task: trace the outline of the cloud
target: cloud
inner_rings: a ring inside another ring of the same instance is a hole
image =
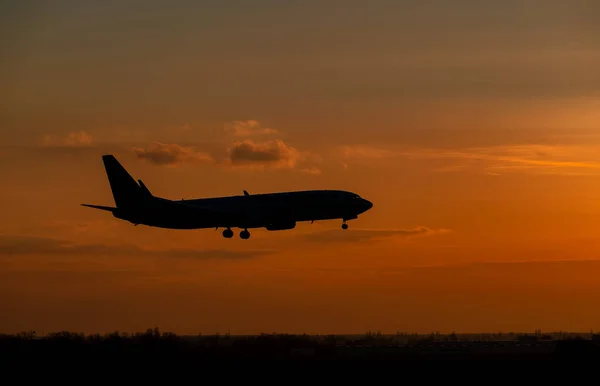
[[[287,144],[281,139],[276,139],[264,141],[255,141],[248,137],[263,135],[280,134],[280,130],[262,127],[259,121],[253,120],[240,121],[236,120],[225,124],[224,128],[227,133],[232,134],[237,137],[246,137],[245,139],[234,142],[227,150],[228,156],[227,165],[237,168],[243,168],[251,170],[278,170],[285,169],[292,170],[308,174],[317,175],[321,174],[321,170],[313,164],[320,162],[320,158],[308,152],[302,152],[295,148]]]
[[[438,160],[452,162],[435,168],[434,170],[440,172],[455,172],[469,170],[480,170],[489,175],[499,176],[500,172],[515,171],[549,174],[566,174],[600,173],[600,163],[592,160],[584,160],[583,157],[598,154],[598,149],[579,146],[553,146],[533,144],[485,147],[474,147],[458,149],[432,149],[424,148],[393,150],[369,146],[345,146],[341,148],[342,157],[348,162],[355,160],[409,159],[416,160]]]
[[[406,155],[416,158],[422,157],[429,158],[444,158],[460,162],[457,166],[465,168],[480,168],[497,175],[502,171],[518,171],[551,174],[573,174],[574,170],[584,170],[600,172],[600,163],[581,160],[583,151],[570,147],[534,145],[523,145],[471,148],[460,151],[447,151],[437,152],[429,150]]]
[[[91,145],[93,141],[92,136],[88,133],[84,131],[80,131],[78,132],[70,132],[65,137],[61,137],[51,134],[45,135],[42,141],[42,145],[46,147],[86,147]]]
[[[342,157],[350,159],[382,159],[394,157],[398,156],[397,152],[390,150],[373,146],[365,145],[360,145],[356,146],[341,146]]]
[[[298,157],[299,152],[294,148],[285,144],[282,140],[276,140],[257,143],[251,140],[244,140],[246,141],[235,142],[229,150],[229,155],[231,160],[234,164],[243,163],[284,163],[293,167]]]
[[[395,237],[410,238],[420,236],[430,236],[440,234],[448,233],[449,231],[445,229],[433,230],[424,226],[420,226],[413,229],[362,229],[334,230],[328,230],[309,233],[301,236],[308,241],[323,243],[346,242],[366,242],[388,237]]]
[[[224,130],[228,133],[240,137],[247,137],[261,135],[277,134],[279,131],[275,129],[269,128],[265,128],[261,126],[260,122],[255,120],[251,120],[241,121],[237,120],[224,124]]]
[[[139,148],[137,147],[133,149],[138,158],[146,160],[155,165],[164,166],[174,166],[186,163],[205,163],[214,161],[208,153],[199,152],[190,147],[185,147],[180,145],[155,142],[155,143],[146,148]]]
[[[236,167],[244,167],[263,170],[266,169],[296,169],[302,172],[312,174],[321,174],[319,168],[305,164],[319,161],[319,158],[307,152],[301,152],[297,149],[288,145],[283,140],[273,140],[258,142],[248,139],[241,141],[237,141],[228,149],[229,161],[230,165]]]
[[[600,264],[600,259],[552,259],[550,260],[485,261],[477,261],[436,264],[429,264],[405,266],[398,266],[384,267],[373,270],[385,273],[389,273],[393,272],[400,273],[412,273],[420,271],[440,270],[447,271],[453,270],[465,272],[469,270],[490,270],[497,274],[501,273],[518,272],[524,275],[532,274],[536,270],[554,266],[555,272],[564,272],[563,269],[581,267],[596,270]]]
[[[115,245],[93,244],[81,244],[59,239],[31,236],[13,235],[0,235],[0,256],[38,255],[79,256],[107,256],[138,256],[184,258],[205,259],[239,259],[255,257],[276,252],[272,250],[231,250],[209,249],[198,250],[192,249],[144,249],[133,245],[121,244]]]
[[[6,223],[0,225],[0,235],[3,233],[12,234],[32,233],[41,234],[68,234],[74,237],[79,237],[84,233],[88,234],[93,232],[101,234],[117,226],[117,223],[109,220],[81,221],[67,221],[63,220],[45,221],[37,221],[33,220],[25,223]]]
[[[258,171],[273,170],[289,170],[314,175],[321,175],[321,170],[317,166],[322,161],[319,156],[310,152],[301,151],[279,139],[258,140],[250,138],[237,138],[230,144],[223,143],[218,151],[213,143],[210,153],[199,151],[194,147],[180,145],[176,143],[169,143],[155,142],[149,146],[132,148],[139,159],[143,159],[155,165],[164,166],[173,166],[188,163],[210,163],[215,166],[228,168]],[[262,128],[258,121],[250,120],[246,121],[234,121],[225,125],[225,130],[237,137],[245,137],[278,133],[276,129]]]
[[[530,261],[526,260],[518,261],[496,261],[448,262],[435,264],[419,263],[403,266],[391,266],[373,267],[367,270],[374,274],[411,275],[421,272],[428,272],[435,271],[463,273],[472,272],[475,270],[479,273],[494,272],[494,275],[499,274],[515,273],[516,272],[525,276],[537,273],[535,271],[553,266],[554,273],[559,272],[565,272],[564,269],[575,268],[587,269],[594,271],[600,268],[600,259],[580,259],[566,260],[562,260],[538,260]],[[318,272],[341,273],[366,272],[364,267],[357,268],[345,267],[321,267],[310,269]]]
[[[300,172],[308,174],[316,175],[320,175],[322,172],[319,168],[315,167],[311,167],[307,168],[303,168],[299,170]]]

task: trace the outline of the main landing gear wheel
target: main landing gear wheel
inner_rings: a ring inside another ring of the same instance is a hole
[[[250,232],[246,229],[240,232],[240,238],[243,239],[249,239],[250,237]]]
[[[342,225],[342,229],[346,230],[347,228],[348,230],[348,224],[344,222]]]
[[[234,234],[232,230],[228,228],[229,229],[225,229],[222,234],[223,234],[223,237],[228,238],[232,238]]]

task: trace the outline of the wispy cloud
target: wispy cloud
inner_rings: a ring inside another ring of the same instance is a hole
[[[553,146],[534,144],[518,145],[487,147],[477,147],[457,149],[432,149],[424,148],[396,149],[382,148],[370,146],[346,146],[341,149],[342,155],[346,162],[354,160],[377,160],[390,159],[435,160],[447,161],[447,163],[433,170],[443,172],[454,172],[468,170],[481,170],[490,175],[498,175],[502,172],[515,171],[552,174],[600,173],[600,163],[586,157],[592,157],[593,152],[599,150],[578,146]]]
[[[248,137],[260,135],[276,134],[280,132],[275,129],[263,127],[259,121],[255,120],[247,120],[243,121],[238,120],[229,122],[224,125],[224,130],[229,134],[239,137]]]
[[[354,146],[341,146],[341,152],[343,157],[349,159],[383,159],[396,157],[399,155],[396,151],[379,147],[367,145],[356,145]]]
[[[350,229],[342,231],[340,230],[329,230],[314,232],[302,235],[302,237],[308,241],[322,243],[355,242],[366,242],[384,238],[395,237],[409,238],[414,237],[430,236],[448,233],[450,230],[442,229],[434,230],[424,226],[420,226],[413,229]]]
[[[298,170],[303,173],[315,175],[319,175],[322,174],[322,170],[316,167],[308,167],[306,168],[302,168]]]
[[[239,259],[255,257],[276,252],[272,250],[252,250],[248,249],[242,250],[202,249],[203,250],[189,249],[145,249],[133,245],[123,244],[112,245],[106,244],[83,244],[59,239],[33,236],[11,235],[0,235],[0,256],[38,255],[77,256],[148,256],[174,258],[207,259]]]
[[[513,272],[525,272],[528,274],[533,274],[532,270],[543,269],[552,265],[560,269],[555,272],[561,272],[560,268],[574,268],[578,266],[582,268],[587,268],[595,270],[600,266],[600,259],[573,259],[571,260],[560,259],[556,260],[535,260],[501,261],[451,262],[447,262],[434,264],[420,263],[416,261],[414,264],[397,266],[385,266],[369,268],[369,272],[377,274],[408,275],[412,275],[419,272],[442,271],[459,273],[470,272],[477,270],[481,273],[488,271],[492,271],[496,274],[505,274]],[[322,267],[320,268],[306,268],[309,270],[332,273],[342,273],[365,272],[365,267],[354,268],[350,267]]]
[[[83,234],[96,233],[103,233],[113,228],[118,225],[114,221],[106,220],[84,221],[67,221],[63,220],[43,221],[32,220],[25,223],[5,223],[0,225],[0,235],[5,234],[57,234],[68,235],[75,238],[81,237]]]
[[[77,132],[71,132],[64,136],[60,136],[52,134],[48,134],[43,137],[42,142],[42,146],[49,147],[86,147],[92,145],[93,141],[92,135],[84,131],[79,131]]]
[[[157,142],[155,143],[145,148],[136,147],[133,149],[139,159],[143,159],[155,165],[164,166],[174,166],[186,163],[208,163],[214,161],[208,153],[200,152],[191,147],[187,147],[176,144],[168,144]]]

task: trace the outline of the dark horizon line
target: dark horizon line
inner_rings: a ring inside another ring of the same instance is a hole
[[[87,333],[65,329],[61,330],[56,330],[44,333],[39,333],[34,329],[24,330],[17,332],[10,333],[0,332],[0,337],[31,335],[38,337],[49,337],[53,335],[66,333],[74,335],[89,337],[101,335],[105,336],[118,334],[120,336],[124,337],[150,333],[169,335],[179,337],[212,337],[216,336],[243,337],[277,336],[277,335],[298,336],[321,337],[335,336],[340,337],[381,336],[389,337],[396,336],[437,336],[441,337],[456,336],[471,336],[475,335],[502,336],[512,335],[516,337],[526,335],[548,336],[555,335],[600,335],[600,329],[597,333],[593,328],[587,331],[578,331],[552,330],[544,331],[540,329],[504,332],[505,331],[473,332],[446,332],[444,333],[435,331],[426,333],[424,332],[419,333],[415,332],[400,331],[393,333],[384,333],[376,330],[359,333],[304,333],[282,332],[263,332],[248,334],[238,334],[227,332],[215,332],[207,333],[203,332],[193,333],[178,333],[154,327],[134,332],[115,330],[103,332],[91,332]]]

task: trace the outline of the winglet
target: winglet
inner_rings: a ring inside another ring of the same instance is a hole
[[[249,194],[245,189],[243,192],[245,196],[249,196]]]

